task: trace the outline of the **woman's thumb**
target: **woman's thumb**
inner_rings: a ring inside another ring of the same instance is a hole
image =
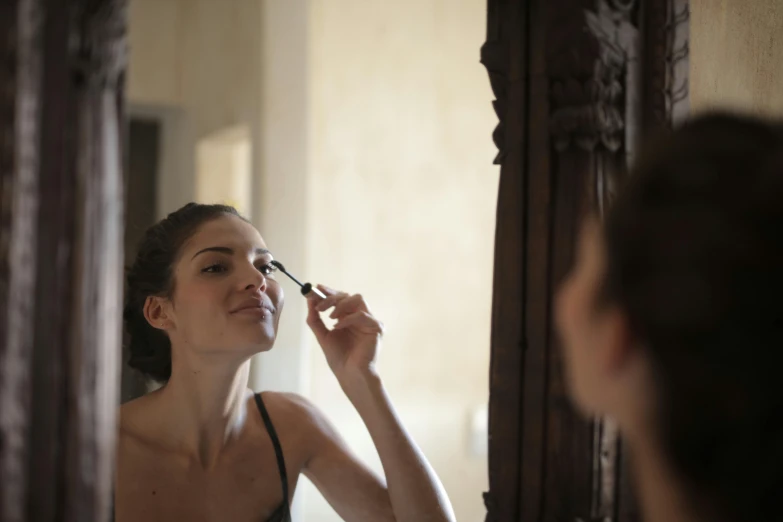
[[[307,323],[313,332],[319,342],[329,333],[329,331],[322,319],[319,313],[315,308],[315,301],[311,299],[308,299],[308,310]]]

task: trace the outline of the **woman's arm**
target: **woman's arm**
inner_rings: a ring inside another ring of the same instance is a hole
[[[380,457],[387,481],[390,501],[397,521],[429,520],[436,521],[455,520],[450,502],[439,479],[421,451],[403,426],[379,377],[370,373],[345,386],[344,390],[365,423]]]
[[[309,300],[308,324],[314,332],[339,383],[361,417],[369,432],[380,457],[387,483],[386,489],[380,481],[374,488],[365,474],[367,469],[353,457],[325,419],[318,423],[324,424],[322,442],[308,464],[306,473],[340,514],[348,520],[355,519],[349,503],[372,499],[378,509],[375,513],[376,518],[383,513],[393,515],[390,519],[398,522],[409,521],[451,521],[455,519],[449,500],[436,474],[403,426],[376,371],[374,362],[378,352],[383,328],[380,322],[373,317],[362,297],[339,293],[322,286],[318,287],[328,296],[324,301]],[[318,313],[333,307],[332,317],[338,320],[333,330],[328,330]],[[365,498],[359,501],[357,493]]]
[[[287,403],[294,407],[289,410],[289,416],[296,419],[297,428],[306,440],[307,454],[305,463],[302,471],[318,489],[343,520],[350,522],[370,521],[393,522],[395,518],[384,481],[353,454],[333,426],[318,408],[302,397],[294,394],[282,394],[288,399]]]

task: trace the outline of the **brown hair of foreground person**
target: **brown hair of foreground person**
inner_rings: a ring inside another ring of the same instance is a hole
[[[559,291],[556,310],[571,395],[583,413],[606,415],[616,420],[629,447],[644,519],[648,522],[710,521],[721,522],[781,520],[779,495],[783,492],[783,268],[783,125],[745,116],[715,113],[701,116],[648,143],[603,223],[592,217],[585,223],[574,267]]]

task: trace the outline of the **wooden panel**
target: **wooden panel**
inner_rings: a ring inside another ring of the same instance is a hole
[[[34,0],[4,1],[0,7],[0,69],[0,194],[0,486],[0,520],[11,522],[26,520],[27,468],[27,459],[31,452],[29,436],[34,430],[29,417],[31,398],[30,370],[33,357],[33,321],[35,306],[36,244],[34,240],[40,203],[39,160],[39,125],[41,69],[40,65],[41,47],[40,2]]]
[[[70,333],[70,296],[72,289],[72,272],[74,191],[73,168],[75,153],[72,137],[73,131],[68,122],[73,121],[74,113],[68,71],[67,47],[61,43],[67,38],[68,4],[63,3],[46,5],[46,22],[43,42],[43,84],[41,88],[41,118],[47,123],[41,128],[42,151],[40,170],[41,186],[41,204],[37,239],[39,260],[36,264],[37,297],[35,350],[32,371],[34,392],[31,411],[32,423],[36,428],[31,434],[30,442],[32,449],[30,486],[49,492],[44,499],[29,503],[30,519],[36,521],[54,520],[63,510],[64,494],[60,476],[64,454],[62,428],[67,422],[66,398],[68,340]]]
[[[572,262],[580,223],[587,212],[602,214],[610,203],[619,179],[625,175],[643,132],[667,125],[687,114],[687,0],[489,0],[488,47],[509,49],[507,66],[485,60],[496,96],[503,93],[505,108],[500,112],[502,140],[495,138],[500,150],[501,174],[496,245],[490,408],[490,487],[487,520],[561,521],[616,520],[627,522],[639,520],[616,426],[602,419],[584,420],[575,413],[566,395],[560,351],[552,320],[553,295]],[[520,69],[520,74],[503,78],[500,90],[492,71]]]
[[[2,142],[2,243],[9,262],[0,269],[0,358],[0,402],[2,406],[0,450],[0,518],[4,520],[46,520],[96,521],[108,519],[113,475],[121,317],[122,195],[120,154],[121,104],[125,62],[125,0],[19,0],[3,3],[2,23],[18,21],[16,31],[4,30],[0,50],[4,60],[3,95]]]
[[[481,60],[488,70],[492,88],[496,98],[493,105],[500,121],[492,137],[500,150],[494,162],[501,164],[498,199],[493,294],[491,377],[493,398],[489,408],[489,467],[490,492],[485,495],[488,521],[516,520],[518,516],[519,467],[520,447],[516,442],[520,439],[522,368],[524,346],[523,325],[524,267],[526,262],[524,248],[525,221],[523,204],[526,188],[523,174],[526,152],[521,146],[525,142],[526,96],[525,60],[526,55],[524,35],[514,29],[525,25],[527,12],[522,3],[512,0],[493,2],[488,13],[488,39],[481,52]]]
[[[528,13],[527,33],[528,53],[526,62],[529,81],[526,104],[528,108],[525,124],[527,141],[523,146],[527,151],[526,163],[523,168],[527,187],[526,198],[523,204],[525,211],[525,238],[526,264],[523,271],[527,291],[524,296],[525,316],[523,322],[525,339],[521,432],[520,486],[517,492],[520,502],[520,520],[540,520],[544,515],[545,477],[544,473],[548,441],[545,397],[547,390],[547,350],[549,303],[549,265],[548,230],[551,224],[551,185],[548,150],[549,146],[546,90],[546,60],[541,54],[547,34],[542,21],[547,12],[545,2],[526,2]]]

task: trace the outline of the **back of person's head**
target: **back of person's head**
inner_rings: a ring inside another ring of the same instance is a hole
[[[603,297],[618,304],[625,312],[630,330],[650,361],[655,385],[657,435],[669,461],[686,486],[697,510],[711,520],[758,521],[779,519],[779,496],[783,490],[783,243],[783,126],[757,119],[726,114],[712,114],[696,118],[652,142],[641,155],[626,184],[606,217],[604,231],[606,265]]]

